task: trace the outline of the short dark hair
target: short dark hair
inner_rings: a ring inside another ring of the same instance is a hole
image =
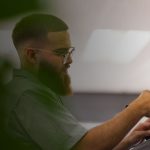
[[[13,42],[16,48],[22,43],[30,39],[35,39],[33,40],[44,38],[46,37],[48,32],[53,32],[66,31],[68,28],[67,24],[63,21],[55,16],[47,14],[39,14],[35,13],[37,14],[32,14],[25,17],[20,20],[16,25],[13,30],[12,35]]]

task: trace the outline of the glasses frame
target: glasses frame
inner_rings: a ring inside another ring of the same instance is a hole
[[[67,48],[61,48],[50,51],[45,49],[33,48],[29,48],[36,51],[42,51],[47,53],[52,54],[63,57],[64,58],[63,63],[63,64],[67,64],[66,63],[68,59],[72,54],[75,50],[75,47],[71,47]],[[68,49],[66,53],[64,54],[59,54],[54,51],[59,51],[61,49]]]

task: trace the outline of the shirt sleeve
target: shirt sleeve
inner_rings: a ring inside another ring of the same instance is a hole
[[[20,123],[28,134],[30,138],[44,150],[69,150],[84,136],[87,131],[84,127],[82,127],[79,123],[72,115],[63,105],[59,103],[57,98],[53,95],[43,91],[39,92],[28,90],[21,96],[18,102],[14,111]]]

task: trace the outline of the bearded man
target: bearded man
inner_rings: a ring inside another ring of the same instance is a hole
[[[114,117],[103,124],[96,127],[88,131],[83,127],[79,123],[71,114],[63,104],[61,96],[72,95],[71,82],[68,73],[68,69],[72,61],[71,55],[74,50],[74,47],[72,47],[68,31],[68,26],[60,19],[52,15],[42,14],[32,14],[21,19],[16,25],[12,34],[13,42],[20,58],[21,68],[14,70],[13,78],[6,87],[7,91],[6,97],[1,101],[1,111],[3,115],[1,123],[2,132],[1,133],[1,146],[3,150],[7,150],[11,149],[18,150],[90,150],[112,150],[124,137],[129,131],[138,121],[143,116],[150,116],[150,91],[145,91],[124,110]],[[130,147],[130,143],[134,141],[140,140],[145,136],[150,136],[149,128],[146,129],[149,131],[143,133],[143,129],[141,136],[132,136],[135,138],[128,138],[124,141],[120,143],[118,149]]]

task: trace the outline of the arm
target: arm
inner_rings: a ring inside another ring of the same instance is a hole
[[[131,133],[120,142],[113,150],[127,150],[133,146],[135,146],[133,145],[139,143],[139,144],[143,141],[145,137],[150,136],[150,119],[146,120],[144,123],[137,125],[133,131],[131,131]]]
[[[113,118],[109,120],[103,124],[96,127],[90,130],[74,147],[73,150],[112,150],[123,138],[129,131],[139,120],[143,116],[149,116],[150,108],[150,92],[146,91],[145,90],[142,94],[125,109],[121,112],[119,113]]]

